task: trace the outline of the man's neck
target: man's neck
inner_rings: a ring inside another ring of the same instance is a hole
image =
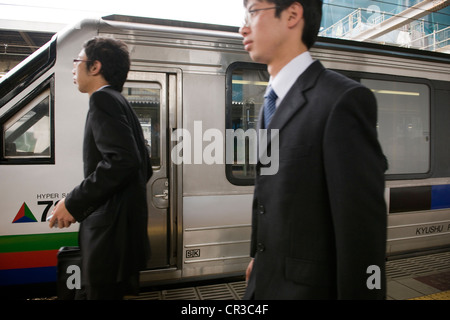
[[[272,61],[268,63],[268,71],[271,77],[275,78],[278,73],[291,61],[295,58],[308,50],[306,46],[301,42],[297,47],[293,48],[294,47],[288,47],[285,51],[281,50],[280,52]]]
[[[99,90],[100,89],[105,86],[109,86],[110,84],[106,81],[102,79],[102,80],[95,82],[95,83],[91,88],[88,93],[90,97],[94,92],[95,92]]]

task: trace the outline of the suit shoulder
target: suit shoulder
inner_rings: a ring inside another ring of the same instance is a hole
[[[113,90],[104,89],[97,91],[92,94],[90,100],[90,106],[92,111],[98,110],[103,111],[109,113],[119,112],[123,112],[122,110],[124,102],[121,98],[121,94]]]
[[[103,89],[101,90],[95,91],[91,96],[90,100],[93,101],[97,101],[115,99],[115,96],[110,92],[112,91]]]
[[[327,88],[327,92],[335,98],[350,95],[362,95],[368,98],[374,97],[373,92],[368,88],[359,82],[348,77],[335,71],[329,69],[325,69],[321,75],[318,83],[320,88]]]
[[[94,92],[91,96],[91,98],[96,99],[113,99],[120,100],[121,95],[122,96],[119,92],[109,88],[104,88]]]
[[[329,69],[325,69],[320,78],[321,78],[322,81],[333,84],[333,86],[340,89],[341,90],[346,88],[351,89],[353,88],[364,87],[362,84],[342,74],[335,71]]]

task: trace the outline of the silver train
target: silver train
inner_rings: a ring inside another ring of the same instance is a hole
[[[151,152],[154,174],[148,185],[149,219],[148,229],[153,255],[141,277],[143,285],[176,281],[242,275],[249,261],[255,147],[254,132],[268,76],[265,66],[253,63],[244,49],[237,28],[113,15],[97,20],[86,20],[55,35],[53,39],[0,80],[0,286],[9,286],[56,281],[56,252],[60,247],[77,245],[77,224],[66,230],[49,229],[45,218],[54,205],[82,179],[82,138],[89,97],[78,92],[72,81],[72,59],[76,58],[84,42],[97,35],[125,40],[131,51],[132,67],[123,92],[137,113]],[[360,81],[374,91],[379,103],[379,137],[390,165],[386,178],[386,200],[388,204],[388,232],[387,257],[450,246],[450,55],[329,39],[321,39],[312,51],[313,57],[322,61],[325,66]]]

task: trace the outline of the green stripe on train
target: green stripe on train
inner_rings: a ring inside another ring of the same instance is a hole
[[[0,236],[0,253],[33,251],[50,250],[57,250],[63,246],[78,246],[78,232],[72,232],[70,233],[60,233],[44,234],[22,235]]]

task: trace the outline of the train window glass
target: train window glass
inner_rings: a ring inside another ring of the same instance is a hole
[[[122,93],[129,102],[131,106],[137,115],[140,122],[150,155],[152,165],[155,169],[161,167],[161,158],[160,123],[161,119],[160,112],[161,86],[156,83],[126,83]]]
[[[233,154],[231,158],[227,153],[227,159],[232,159],[231,161],[227,160],[227,176],[230,182],[239,185],[250,185],[254,183],[256,165],[255,161],[251,161],[251,153],[256,151],[256,130],[258,126],[258,116],[264,100],[264,93],[268,84],[269,76],[267,72],[266,66],[255,64],[247,64],[229,69],[228,73],[227,112],[227,129],[233,129],[235,133],[241,128],[244,134],[239,136],[236,134],[232,136],[227,135],[227,145],[233,145]],[[229,139],[233,139],[233,141],[228,141]]]
[[[51,158],[51,123],[50,114],[51,106],[50,89],[48,89],[34,99],[7,121],[3,125],[2,131],[3,143],[3,159],[9,159],[47,158]]]
[[[387,81],[368,79],[362,79],[361,82],[373,91],[377,99],[378,105],[378,127],[379,139],[389,163],[389,169],[386,174],[421,174],[428,173],[430,169],[430,90],[428,86],[424,84]]]

